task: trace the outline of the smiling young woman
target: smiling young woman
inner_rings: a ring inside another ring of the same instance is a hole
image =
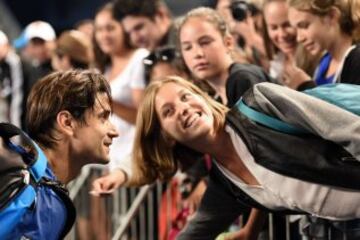
[[[243,97],[243,101],[251,107],[277,117],[286,122],[309,131],[310,135],[290,135],[275,131],[250,121],[235,107],[230,110],[213,100],[190,82],[180,78],[170,77],[162,81],[152,83],[146,91],[144,104],[140,107],[137,122],[132,182],[134,184],[144,184],[171,177],[184,160],[197,158],[185,158],[194,153],[208,153],[214,158],[213,166],[207,191],[197,213],[179,239],[191,239],[195,236],[200,236],[206,239],[212,239],[249,206],[270,211],[289,211],[307,213],[329,219],[347,220],[360,217],[359,205],[360,199],[359,184],[353,185],[347,183],[359,181],[359,169],[351,165],[341,165],[348,169],[344,172],[336,166],[330,166],[330,162],[339,162],[345,156],[353,158],[357,162],[360,158],[360,124],[359,117],[333,105],[288,88],[269,83],[258,84]],[[328,117],[329,113],[342,117],[335,120]],[[314,151],[314,143],[319,147]],[[331,171],[335,176],[329,178]],[[329,167],[325,172],[323,166]]]
[[[289,18],[292,26],[296,27],[297,33],[297,41],[303,45],[310,53],[317,53],[325,50],[325,53],[319,64],[318,70],[315,74],[314,78],[316,85],[338,82],[356,84],[360,84],[360,77],[353,69],[359,69],[360,48],[357,44],[360,39],[360,3],[356,0],[328,0],[324,1],[312,0],[288,0],[289,7]],[[298,79],[291,79],[298,85],[302,84],[305,79],[301,77]]]

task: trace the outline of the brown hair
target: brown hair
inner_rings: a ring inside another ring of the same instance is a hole
[[[140,185],[153,182],[157,179],[165,180],[171,177],[177,171],[178,164],[183,165],[191,161],[195,161],[198,156],[195,151],[178,143],[174,145],[169,145],[169,139],[161,128],[160,123],[155,108],[155,99],[158,92],[161,87],[168,83],[175,83],[202,97],[209,106],[213,113],[215,130],[221,129],[224,125],[227,108],[214,100],[192,83],[180,77],[166,77],[164,80],[152,82],[145,91],[143,102],[138,111],[136,126],[136,131],[133,156],[133,177],[130,181],[130,185]]]
[[[307,11],[315,15],[324,16],[330,12],[331,8],[335,7],[338,9],[341,15],[339,22],[340,27],[343,32],[351,36],[355,42],[360,40],[360,0],[287,0],[290,7],[292,7],[300,11]]]
[[[95,27],[93,39],[93,47],[95,66],[101,71],[99,72],[104,73],[106,68],[111,62],[110,56],[104,53],[100,48],[95,38],[96,31],[96,27]],[[114,5],[112,2],[108,2],[110,3],[107,3],[98,10],[95,15],[96,16],[102,12],[109,12],[114,20],[120,24],[121,26],[122,32],[123,30],[124,47],[128,49],[133,49],[133,46],[131,46],[130,41],[128,36],[124,31],[120,21],[114,18],[113,11]]]
[[[92,47],[90,42],[85,34],[79,31],[75,30],[71,30],[69,31],[63,32],[60,36],[57,41],[57,45],[55,51],[55,53],[60,57],[65,55],[69,56],[71,64],[72,64],[73,68],[80,68],[84,69],[88,68],[92,60]]]
[[[111,94],[109,85],[105,78],[101,74],[88,71],[70,70],[72,71],[62,71],[49,74],[40,80],[33,86],[27,101],[27,113],[26,120],[28,132],[30,136],[41,145],[48,148],[52,148],[56,144],[57,140],[53,131],[55,127],[57,115],[60,111],[66,110],[70,112],[75,119],[86,125],[85,111],[89,109],[93,109],[96,101],[98,93],[105,93],[108,98],[111,105]]]

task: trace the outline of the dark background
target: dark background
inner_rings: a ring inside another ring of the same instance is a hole
[[[54,28],[58,34],[64,30],[72,28],[74,24],[80,20],[94,17],[94,15],[98,8],[107,2],[107,0],[0,0],[5,3],[19,24],[21,30],[29,23],[36,20],[41,20],[49,22]],[[193,7],[202,6],[208,6],[212,0],[167,0],[166,2],[175,17],[176,16],[181,15]]]

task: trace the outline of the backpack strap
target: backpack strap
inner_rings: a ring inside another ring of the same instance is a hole
[[[283,133],[291,134],[295,135],[308,134],[309,132],[304,129],[301,129],[285,122],[258,111],[254,110],[254,109],[247,106],[241,98],[236,105],[239,111],[245,115],[247,117],[253,121],[261,124],[265,126]]]
[[[69,196],[69,192],[68,191],[64,185],[58,181],[56,181],[44,177],[41,181],[42,184],[47,186],[51,188],[62,200],[65,207],[66,207],[67,211],[66,221],[60,237],[60,239],[64,239],[68,233],[69,233],[73,226],[75,222],[76,218],[76,210],[74,205],[72,201]]]
[[[28,164],[30,173],[36,182],[38,182],[44,176],[47,164],[47,159],[43,152],[37,144],[25,133],[14,125],[7,123],[0,123],[0,135],[3,139],[6,146],[17,153],[21,155],[25,163]],[[21,146],[14,143],[10,141],[10,137],[11,138],[18,135],[21,136],[22,140],[33,149],[35,150],[35,155],[30,154]]]

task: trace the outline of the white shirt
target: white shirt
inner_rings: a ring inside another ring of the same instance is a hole
[[[139,49],[135,51],[124,70],[114,79],[110,83],[113,100],[128,106],[135,106],[132,97],[132,90],[137,89],[145,89],[145,74],[144,66],[142,62],[143,60],[149,53],[146,49]],[[115,114],[110,117],[112,122],[119,132],[119,137],[113,139],[110,152],[110,169],[119,168],[125,171],[128,175],[130,174],[131,156],[135,134],[135,125],[132,124],[122,119]],[[106,69],[105,75],[107,78],[111,69]]]
[[[284,209],[301,210],[319,217],[336,220],[346,220],[360,217],[360,193],[352,190],[348,190],[307,182],[293,178],[278,174],[263,167],[255,163],[254,159],[241,138],[235,132],[232,128],[226,125],[226,130],[229,134],[238,155],[252,174],[260,184],[260,186],[254,186],[246,184],[239,178],[218,163],[219,168],[226,177],[251,197],[261,204],[271,209]]]

